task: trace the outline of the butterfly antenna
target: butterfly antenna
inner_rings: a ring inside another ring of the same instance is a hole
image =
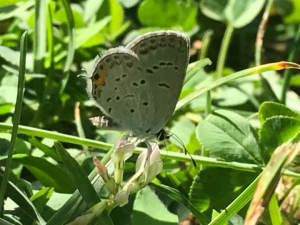
[[[184,149],[185,155],[188,154],[192,161],[194,167],[197,168],[196,162],[195,161],[192,156],[186,148],[183,142],[176,134],[172,133],[171,133],[169,137],[173,136],[176,141],[181,144]]]
[[[167,153],[163,159],[161,160],[164,161],[168,156],[168,152],[167,145],[165,140],[162,141],[162,142],[165,147]]]

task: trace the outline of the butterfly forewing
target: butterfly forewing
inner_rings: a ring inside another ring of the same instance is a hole
[[[96,63],[97,65],[91,73],[92,74],[88,82],[88,92],[90,93],[90,97],[95,100],[100,109],[109,117],[122,128],[133,132],[133,134],[138,134],[145,126],[145,118],[144,111],[140,111],[143,106],[147,112],[154,113],[154,108],[149,104],[154,101],[150,91],[150,87],[148,77],[145,77],[142,73],[140,61],[136,54],[130,50],[123,48],[115,48],[107,51],[104,55],[100,57]]]

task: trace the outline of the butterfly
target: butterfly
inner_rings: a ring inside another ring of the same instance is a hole
[[[167,135],[163,128],[172,116],[181,91],[189,60],[189,39],[184,34],[174,31],[158,31],[147,33],[136,38],[126,46],[109,49],[96,60],[92,69],[88,72],[87,87],[87,92],[89,96],[107,117],[100,117],[92,118],[92,122],[97,125],[108,127],[112,126],[120,129],[129,131],[134,136],[140,139],[146,139],[156,136],[161,140],[167,137]]]

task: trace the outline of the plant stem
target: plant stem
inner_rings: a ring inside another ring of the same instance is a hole
[[[234,28],[232,24],[228,23],[224,35],[221,45],[221,47],[217,64],[217,68],[216,70],[217,74],[217,78],[221,78],[222,77],[222,73],[224,66],[228,49],[229,44],[231,39]]]

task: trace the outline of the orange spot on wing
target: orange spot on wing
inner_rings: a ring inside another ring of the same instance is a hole
[[[101,85],[101,86],[105,85],[105,82],[103,78],[97,78],[99,79],[95,80],[95,82],[97,85]]]
[[[105,82],[104,77],[108,75],[107,70],[105,67],[103,70],[99,70],[98,72],[99,78],[97,79],[94,78],[94,82],[98,85],[103,86],[105,85]]]

